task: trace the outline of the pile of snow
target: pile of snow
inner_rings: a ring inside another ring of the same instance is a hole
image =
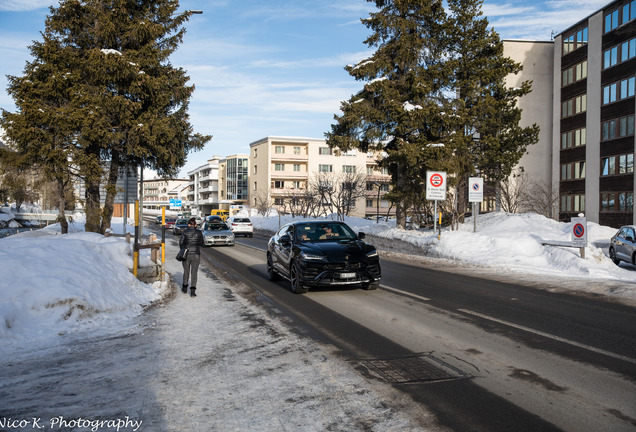
[[[58,334],[67,334],[86,326],[103,327],[115,322],[120,318],[138,315],[144,307],[159,299],[167,288],[167,284],[158,283],[151,285],[141,282],[131,273],[132,265],[131,247],[122,237],[105,237],[99,234],[83,232],[84,222],[80,220],[70,224],[69,234],[59,235],[59,223],[40,230],[21,233],[0,240],[0,272],[2,279],[0,286],[0,339],[30,341],[45,340]],[[143,256],[142,266],[148,258]]]
[[[616,266],[607,256],[609,240],[618,230],[588,221],[587,226],[588,246],[585,251],[586,258],[582,259],[578,248],[551,246],[542,243],[569,243],[571,239],[571,224],[556,221],[537,214],[511,214],[496,212],[478,216],[476,233],[472,218],[460,225],[458,230],[443,229],[440,238],[430,230],[426,231],[397,229],[394,220],[376,222],[360,218],[345,218],[345,222],[356,231],[385,239],[397,239],[415,246],[429,255],[473,265],[523,274],[598,279],[615,281],[636,282],[636,273],[631,265]],[[295,220],[290,216],[262,217],[253,211],[250,216],[256,229],[276,231],[280,225]]]

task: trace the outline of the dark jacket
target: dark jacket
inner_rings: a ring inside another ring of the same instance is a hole
[[[194,227],[188,226],[183,232],[180,238],[179,243],[180,248],[187,246],[190,254],[200,254],[200,246],[204,246],[204,241],[202,232]]]

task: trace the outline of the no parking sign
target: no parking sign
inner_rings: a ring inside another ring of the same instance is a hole
[[[573,247],[587,247],[587,226],[585,217],[572,217],[571,220],[571,243]]]

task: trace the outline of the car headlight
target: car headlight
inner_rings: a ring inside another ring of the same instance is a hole
[[[378,255],[378,254],[377,250],[372,250],[374,251],[371,251],[365,254],[369,258],[373,257],[377,257]]]
[[[314,254],[303,252],[300,253],[300,258],[304,260],[311,261],[327,261],[326,256]]]

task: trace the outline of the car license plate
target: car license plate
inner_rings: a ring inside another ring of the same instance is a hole
[[[340,278],[345,279],[353,278],[356,277],[356,273],[355,272],[352,272],[348,273],[340,273]]]

